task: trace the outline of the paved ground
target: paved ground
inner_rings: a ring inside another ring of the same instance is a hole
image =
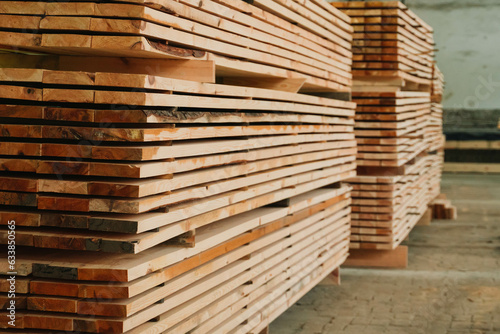
[[[342,286],[318,286],[270,325],[270,334],[315,334],[320,333],[379,334],[383,333],[400,334],[431,334],[500,333],[500,175],[492,176],[465,174],[445,174],[441,188],[458,208],[459,219],[455,221],[434,221],[431,226],[417,226],[411,234],[409,244],[409,267],[404,270],[341,269]]]

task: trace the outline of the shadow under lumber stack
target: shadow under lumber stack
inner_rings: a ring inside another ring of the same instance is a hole
[[[434,46],[432,29],[399,1],[353,1],[332,3],[351,17],[354,26],[353,57],[353,101],[357,103],[355,131],[358,144],[357,167],[358,176],[352,179],[353,192],[351,249],[395,250],[428,209],[428,205],[440,193],[440,182],[443,157],[441,151],[443,144],[441,112],[436,105],[431,105],[431,88],[434,76]]]
[[[118,3],[83,2],[1,1],[0,44],[7,53],[0,55],[0,171],[0,243],[8,244],[8,221],[16,221],[16,328],[8,324],[7,272],[13,271],[5,261],[0,264],[2,313],[0,326],[12,332],[149,333],[258,333],[345,260],[349,247],[351,187],[343,183],[356,174],[356,143],[354,135],[354,103],[333,98],[351,91],[352,31],[349,17],[321,0],[294,2],[257,0],[251,5],[239,0],[205,1],[129,1]]]

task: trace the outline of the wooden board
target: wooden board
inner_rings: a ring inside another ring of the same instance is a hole
[[[352,249],[367,249],[377,250],[384,249],[388,250],[395,249],[404,239],[425,213],[428,209],[428,205],[440,191],[440,181],[443,158],[439,155],[428,155],[417,159],[413,165],[409,165],[404,174],[399,176],[382,177],[370,176],[359,176],[351,180],[354,188],[353,195],[353,214],[351,244]]]

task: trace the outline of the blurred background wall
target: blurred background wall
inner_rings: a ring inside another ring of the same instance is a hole
[[[446,81],[446,89],[444,97],[444,109],[500,109],[500,0],[406,0],[405,4],[434,28],[438,52],[437,55],[438,65],[445,75]]]

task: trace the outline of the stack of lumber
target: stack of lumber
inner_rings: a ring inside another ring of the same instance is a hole
[[[94,252],[65,251],[27,248],[17,253],[18,275],[31,274],[24,279],[29,282],[29,294],[18,294],[18,298],[25,298],[26,311],[17,310],[17,329],[30,328],[98,333],[184,333],[188,332],[211,333],[241,332],[256,333],[286,309],[324,277],[343,262],[347,255],[349,228],[349,187],[336,189],[319,189],[292,198],[288,207],[274,207],[262,208],[231,217],[197,230],[195,247],[157,246],[137,254],[103,254]]]
[[[429,124],[426,130],[425,138],[429,144],[428,150],[427,151],[429,155],[440,161],[441,165],[437,172],[437,176],[433,185],[437,192],[429,205],[432,211],[432,218],[437,219],[456,219],[456,209],[448,200],[443,210],[437,210],[434,204],[438,196],[445,196],[444,194],[440,194],[440,185],[442,173],[444,165],[444,149],[446,138],[443,132],[443,107],[442,103],[444,91],[445,79],[443,74],[438,67],[436,63],[433,66],[433,81],[431,87],[431,112]],[[441,214],[442,211],[446,214]]]
[[[365,249],[388,250],[394,249],[401,243],[427,210],[430,202],[439,195],[442,163],[442,158],[437,155],[429,155],[415,159],[415,163],[404,165],[405,171],[401,175],[389,176],[357,176],[351,180],[353,188],[352,197],[352,231],[350,247],[354,249]]]
[[[362,86],[366,89],[374,89],[374,91],[383,91],[400,87],[415,89],[430,88],[433,76],[434,48],[433,29],[399,1],[351,1],[347,2],[333,2],[332,4],[351,17],[354,30],[353,53],[353,72],[354,86]]]
[[[428,150],[430,152],[435,152],[439,150],[443,150],[445,145],[445,137],[443,134],[443,108],[442,104],[438,103],[432,103],[430,116],[429,125],[426,129],[426,133],[425,137],[429,147]]]
[[[342,182],[356,176],[355,103],[333,99],[329,93],[350,91],[350,18],[320,0],[297,3],[259,0],[252,5],[240,1],[194,2],[184,1],[126,1],[122,3],[73,2],[2,2],[2,47],[51,55],[0,54],[0,234],[1,252],[7,253],[9,221],[16,221],[16,268],[0,262],[1,326],[13,332],[150,333],[257,333],[346,260],[349,251],[351,187]],[[5,308],[9,304],[7,276],[17,271],[16,328],[8,324]],[[294,61],[286,63],[273,53],[284,51]]]
[[[352,92],[353,101],[357,103],[356,115],[355,132],[358,145],[358,165],[361,171],[371,171],[385,167],[394,169],[407,163],[428,148],[428,141],[424,140],[426,132],[428,132],[431,115],[431,106],[428,92],[358,92]]]
[[[441,71],[437,65],[438,64],[434,64],[433,69],[433,80],[431,88],[431,91],[432,103],[442,103],[443,98],[445,81],[443,73]]]
[[[428,208],[428,204],[440,193],[441,170],[443,162],[442,153],[433,153],[443,145],[442,124],[442,109],[435,105],[432,94],[442,94],[442,84],[443,76],[434,70],[434,46],[432,29],[399,1],[352,1],[332,3],[350,16],[354,24],[353,101],[357,103],[355,122],[355,132],[358,145],[357,164],[358,176],[352,179],[353,214],[351,244],[352,249],[394,250],[406,237]],[[435,89],[431,92],[433,82],[437,83]]]
[[[349,91],[352,81],[351,69],[352,59],[352,28],[348,17],[327,5],[324,0],[310,0],[299,3],[268,0],[253,1],[251,5],[239,0],[205,1],[126,0],[118,3],[102,3],[98,1],[0,1],[0,11],[2,18],[0,25],[0,44],[1,48],[70,55],[133,57],[191,60],[211,60],[217,69],[217,74],[224,82],[263,85],[284,85],[285,89],[296,89],[301,88],[305,91]],[[102,69],[107,67],[89,59],[90,66]],[[266,77],[262,83],[260,77]]]
[[[431,88],[431,109],[430,122],[426,132],[426,139],[429,143],[429,152],[433,152],[444,149],[445,141],[445,137],[443,134],[443,107],[442,102],[444,90],[444,76],[435,63],[434,68],[433,80]]]

